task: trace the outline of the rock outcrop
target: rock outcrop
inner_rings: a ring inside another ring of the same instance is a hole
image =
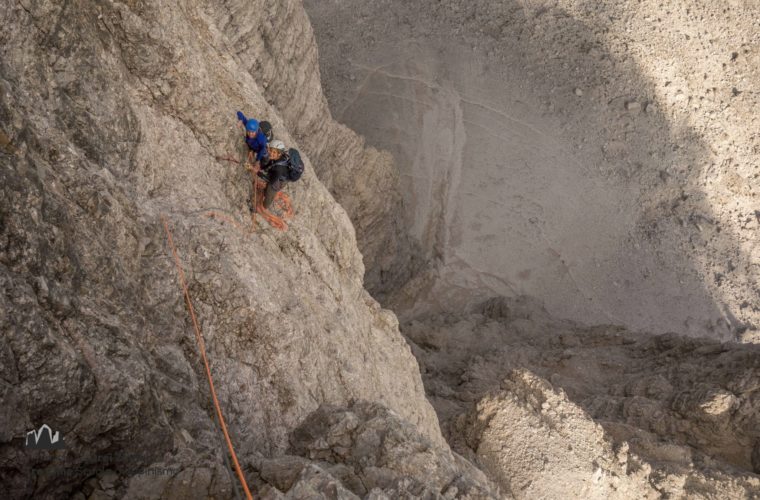
[[[413,320],[401,327],[413,344],[421,367],[428,394],[439,415],[444,433],[454,450],[478,464],[505,489],[522,498],[574,496],[606,498],[639,496],[750,497],[760,491],[756,456],[760,445],[760,347],[667,335],[649,336],[613,326],[590,327],[552,318],[534,298],[493,299],[468,315]]]
[[[555,389],[548,381],[523,370],[515,370],[503,381],[501,390],[483,398],[471,413],[458,421],[459,428],[476,454],[476,461],[504,488],[512,492],[516,498],[561,498],[568,497],[610,499],[645,498],[752,498],[760,489],[760,478],[713,461],[667,439],[635,437],[631,442],[637,451],[633,452],[628,441],[615,439],[605,432],[605,427],[591,419],[581,408],[569,401],[563,391]],[[644,457],[640,455],[641,443],[646,439],[651,447]],[[651,454],[655,448],[659,453]]]
[[[314,174],[340,178],[342,169],[323,158],[308,164],[304,179],[288,188],[296,203],[297,217],[285,234],[263,226],[250,235],[247,202],[250,178],[240,166],[215,160],[217,156],[235,154],[240,138],[233,121],[236,108],[274,121],[278,137],[299,148],[278,110],[266,103],[264,88],[292,82],[283,77],[268,81],[259,68],[245,64],[251,51],[260,59],[286,62],[285,46],[256,45],[254,33],[245,52],[236,53],[215,15],[225,6],[170,2],[18,2],[7,5],[0,14],[0,121],[4,139],[0,160],[0,284],[2,434],[0,445],[0,481],[15,496],[101,492],[102,484],[81,485],[108,470],[119,479],[105,482],[113,492],[144,491],[143,470],[170,470],[161,476],[170,492],[191,485],[192,491],[231,492],[205,378],[159,217],[166,215],[173,230],[206,341],[217,388],[241,462],[248,463],[255,452],[273,456],[287,450],[289,433],[322,403],[343,404],[361,398],[385,405],[413,424],[432,443],[444,446],[433,410],[425,399],[417,366],[391,312],[382,309],[363,287],[364,267],[349,217]],[[24,433],[45,423],[62,434],[68,447],[63,453],[23,450]],[[267,26],[274,7],[298,8],[297,3],[251,2],[226,5],[229,12],[248,12],[247,27]],[[310,30],[302,14],[277,36],[298,37]],[[304,121],[298,130],[301,137],[333,132],[315,126]],[[226,215],[227,221],[207,217],[210,210]],[[313,43],[306,39],[303,47],[313,52]],[[351,147],[362,152],[355,135]]]
[[[407,234],[403,216],[404,209],[399,190],[398,172],[389,153],[365,146],[365,140],[353,131],[333,120],[322,90],[316,41],[301,1],[289,0],[252,4],[232,1],[218,0],[208,4],[205,10],[219,28],[232,52],[237,54],[242,68],[255,77],[267,102],[276,110],[281,122],[310,156],[320,180],[348,213],[356,230],[358,245],[364,259],[366,271],[365,284],[374,296],[381,297],[410,278],[422,263]]]
[[[415,428],[384,407],[359,401],[346,408],[325,405],[307,418],[291,435],[290,455],[264,461],[259,466],[261,481],[267,486],[286,493],[289,498],[302,498],[304,488],[324,494],[326,488],[345,489],[349,492],[348,498],[503,498],[496,487],[488,481],[483,473],[445,447],[437,446],[419,433]]]

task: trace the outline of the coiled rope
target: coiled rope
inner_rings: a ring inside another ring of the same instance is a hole
[[[252,156],[249,152],[245,165],[246,169],[250,171],[253,178],[253,183],[251,197],[251,205],[254,209],[251,218],[252,224],[247,231],[235,220],[224,214],[214,211],[207,212],[207,217],[228,222],[245,235],[249,234],[255,230],[256,226],[255,216],[259,214],[273,227],[281,231],[286,231],[288,227],[286,220],[292,219],[295,214],[290,197],[282,191],[277,192],[273,200],[271,208],[277,209],[277,213],[264,207],[265,192],[267,184],[264,180],[258,177],[253,166]],[[239,165],[240,161],[235,159],[233,155],[214,157],[219,161],[224,161]]]
[[[291,201],[288,195],[281,191],[277,192],[272,202],[271,207],[279,210],[280,215],[264,207],[265,191],[267,186],[267,182],[254,175],[254,184],[253,189],[255,194],[254,201],[256,209],[255,212],[259,214],[273,227],[284,232],[289,228],[285,221],[294,217],[294,212]]]

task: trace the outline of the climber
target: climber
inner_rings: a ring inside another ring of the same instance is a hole
[[[283,189],[285,183],[297,181],[301,176],[303,172],[304,166],[298,151],[292,148],[287,151],[284,143],[280,140],[273,140],[269,147],[269,157],[261,162],[261,171],[257,174],[268,183],[266,189],[264,200],[264,207],[269,208],[277,192]]]
[[[265,134],[261,129],[259,122],[255,119],[246,117],[241,111],[237,111],[237,118],[241,121],[245,128],[246,134],[245,141],[251,151],[255,154],[254,167],[259,164],[264,160],[268,159],[267,138]]]

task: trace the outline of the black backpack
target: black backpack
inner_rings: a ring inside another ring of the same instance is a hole
[[[300,179],[303,173],[304,169],[304,164],[301,158],[298,150],[291,148],[288,152],[289,160],[289,164],[288,177],[291,182],[294,182]]]
[[[259,125],[261,131],[265,136],[266,137],[268,142],[272,141],[274,137],[273,132],[273,128],[270,122],[266,121],[261,121]]]

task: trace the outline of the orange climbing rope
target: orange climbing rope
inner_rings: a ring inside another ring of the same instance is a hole
[[[213,402],[217,415],[220,426],[233,461],[235,470],[248,500],[253,499],[234,450],[214,387],[213,380],[205,349],[205,345],[190,297],[183,269],[172,236],[166,217],[162,215],[161,217],[171,250],[173,255],[185,301],[189,311],[195,331],[196,337],[208,380]]]
[[[277,192],[269,210],[264,205],[266,182],[257,176],[252,163],[252,153],[249,151],[245,165],[253,176],[252,187],[251,205],[254,209],[251,217],[252,225],[246,232],[238,221],[227,215],[214,211],[206,212],[207,217],[229,222],[247,236],[256,229],[256,214],[260,214],[271,226],[279,230],[284,231],[288,229],[287,220],[292,219],[295,213],[289,196],[283,192]],[[231,155],[214,157],[219,161],[225,161],[236,164],[241,163]]]
[[[271,226],[283,231],[287,230],[288,226],[285,221],[293,217],[294,212],[290,198],[286,194],[281,191],[277,192],[271,206],[277,210],[279,214],[264,207],[265,192],[267,184],[265,181],[255,176],[253,190],[256,194],[254,195],[255,211],[261,215]]]
[[[225,161],[230,162],[236,164],[236,165],[240,163],[240,161],[236,159],[231,156],[215,156],[216,161]]]
[[[252,221],[252,225],[250,227],[246,227],[233,217],[229,215],[219,212],[221,211],[210,210],[205,213],[206,217],[229,223],[239,231],[244,237],[248,238],[255,229],[255,221]]]

